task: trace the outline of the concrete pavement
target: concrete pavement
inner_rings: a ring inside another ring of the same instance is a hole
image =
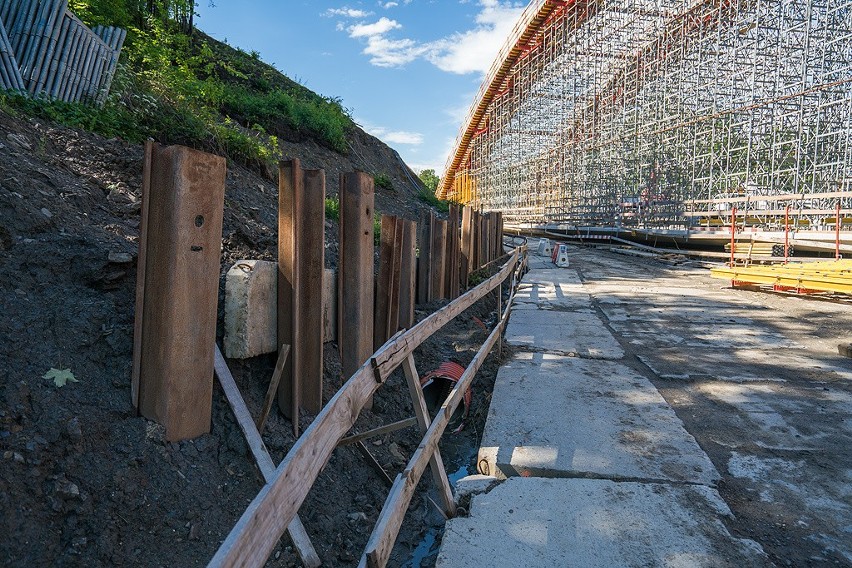
[[[778,312],[749,295],[710,283],[703,271],[652,266],[646,261],[572,248],[572,267],[560,270],[533,254],[531,270],[524,278],[506,334],[515,354],[498,374],[479,457],[479,469],[495,478],[482,483],[470,504],[470,517],[449,520],[436,566],[463,566],[476,559],[498,566],[756,566],[769,564],[763,545],[772,548],[772,558],[795,558],[801,548],[808,564],[852,562],[849,527],[851,470],[848,449],[833,470],[835,481],[811,469],[807,459],[791,459],[790,452],[826,452],[826,445],[848,448],[852,395],[848,393],[849,363],[822,352],[825,345],[837,346],[832,333],[814,332],[807,318],[792,317],[776,323]],[[778,500],[787,498],[805,508],[788,507],[782,516],[791,523],[797,515],[802,542],[784,541],[786,526],[769,529],[751,518],[779,508]],[[824,306],[804,306],[804,314],[832,319],[834,312]],[[815,415],[824,417],[823,437],[804,426]],[[843,322],[852,321],[852,307],[845,309]],[[715,424],[716,414],[728,422]]]

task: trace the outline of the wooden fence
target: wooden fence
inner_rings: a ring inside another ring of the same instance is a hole
[[[513,294],[525,266],[526,248],[520,247],[515,249],[497,273],[407,330],[396,334],[363,363],[324,408],[295,444],[275,471],[264,474],[267,483],[249,506],[210,562],[209,567],[262,566],[287,528],[297,519],[297,513],[316,479],[345,435],[354,425],[362,409],[395,369],[403,367],[413,401],[417,421],[424,433],[424,437],[402,473],[397,476],[361,559],[361,566],[385,566],[415,488],[428,464],[441,493],[445,514],[454,515],[454,503],[438,449],[438,442],[476,373],[500,336],[508,319],[511,300],[503,310],[502,301],[497,302],[501,318],[431,422],[426,409],[413,356],[414,350],[436,332],[476,302],[498,289],[511,276]]]
[[[0,0],[0,88],[27,93],[31,96],[43,96],[68,102],[88,102],[103,104],[111,86],[120,52],[127,33],[122,28],[98,26],[91,30],[67,9],[68,0]]]

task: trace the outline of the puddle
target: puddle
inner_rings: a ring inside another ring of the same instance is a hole
[[[433,567],[435,563],[440,547],[438,540],[439,535],[442,535],[444,528],[443,526],[429,528],[423,536],[417,546],[412,552],[410,557],[406,562],[402,564],[402,568],[416,568]],[[464,464],[452,473],[447,474],[450,486],[454,488],[457,481],[471,474],[468,464],[477,453],[478,448],[469,447],[464,449],[467,456],[459,455],[455,461],[457,466],[459,461]],[[458,448],[460,454],[464,448]]]

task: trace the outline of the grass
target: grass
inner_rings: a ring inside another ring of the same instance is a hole
[[[422,201],[440,211],[445,213],[449,211],[449,201],[439,199],[434,193],[427,189],[421,189],[417,197]]]
[[[143,21],[118,22],[128,28],[128,36],[108,101],[100,108],[81,103],[71,103],[29,98],[10,92],[0,92],[0,108],[12,114],[25,114],[50,120],[69,127],[91,131],[106,137],[119,137],[132,142],[139,142],[150,137],[167,144],[177,143],[220,154],[248,165],[272,164],[280,158],[279,140],[283,138],[295,141],[310,138],[341,154],[348,151],[347,135],[354,125],[349,112],[338,99],[317,95],[259,60],[256,53],[248,53],[217,42],[200,32],[184,33],[174,22],[149,18]],[[92,25],[118,17],[109,11],[119,9],[110,2],[74,2],[74,6],[87,24]]]

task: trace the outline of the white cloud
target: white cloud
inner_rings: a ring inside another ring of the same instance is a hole
[[[444,71],[457,74],[477,73],[485,74],[520,16],[524,8],[515,2],[499,0],[479,0],[480,10],[475,19],[475,25],[472,29],[454,34],[431,42],[418,42],[409,38],[398,39],[387,37],[388,33],[403,28],[398,22],[384,17],[371,24],[358,24],[346,28],[351,38],[365,38],[366,44],[363,53],[369,56],[371,64],[382,67],[400,67],[421,57]],[[382,6],[386,8],[397,2],[387,2]]]
[[[391,1],[383,4],[382,6],[384,9],[388,9],[399,6],[398,2]]]
[[[364,18],[372,15],[372,12],[368,12],[363,10],[350,8],[346,6],[339,8],[329,8],[323,15],[327,17],[333,17],[335,16],[353,18]]]
[[[423,143],[423,135],[419,133],[397,130],[390,130],[384,127],[372,125],[364,121],[356,120],[356,123],[361,124],[364,130],[370,134],[382,140],[387,143],[394,144],[400,144],[417,146]]]
[[[382,16],[379,20],[371,24],[358,24],[350,26],[347,29],[350,37],[355,38],[365,37],[370,38],[381,36],[391,30],[398,29],[402,27],[397,21],[389,19]]]

